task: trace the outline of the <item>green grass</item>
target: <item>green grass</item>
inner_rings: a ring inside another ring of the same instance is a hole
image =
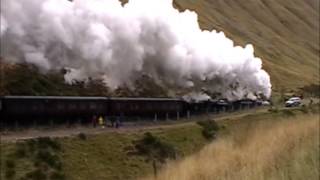
[[[76,137],[62,138],[57,141],[61,143],[63,151],[59,156],[63,162],[63,170],[68,180],[85,179],[134,179],[149,173],[152,169],[150,162],[146,162],[143,156],[128,155],[129,150],[133,145],[133,141],[141,138],[145,131],[140,132],[122,133],[108,133],[96,135],[87,135],[85,140]],[[201,133],[201,127],[195,125],[187,125],[182,127],[150,130],[153,134],[161,139],[165,142],[173,145],[178,152],[178,158],[198,151],[207,142],[203,137]],[[16,177],[21,177],[34,169],[32,167],[33,161],[27,158],[18,159],[9,155],[16,150],[16,146],[13,142],[9,144],[1,144],[2,151],[1,156],[1,162],[11,159],[15,160],[17,165],[16,170],[17,174]],[[6,167],[2,164],[2,169],[6,170]],[[0,175],[4,178],[4,173]]]
[[[171,145],[177,150],[179,159],[199,151],[209,141],[204,138],[202,134],[202,127],[193,122],[180,125],[173,125],[170,127],[138,131],[120,132],[107,132],[102,134],[92,135],[85,135],[85,138],[80,138],[80,136],[57,138],[56,140],[61,146],[61,152],[56,152],[62,162],[62,172],[68,180],[99,179],[135,179],[152,173],[152,166],[151,162],[147,162],[145,157],[128,154],[133,147],[133,142],[141,138],[145,132],[150,132],[162,141]],[[299,117],[307,117],[311,114],[315,114],[319,113],[318,105],[306,110],[297,108],[274,111],[260,112],[243,116],[234,116],[217,122],[222,130],[218,132],[217,139],[227,136],[231,133],[237,132],[238,142],[245,142],[244,140],[251,136],[248,130],[253,128],[261,122],[268,121],[271,127],[272,122],[285,121],[286,118]],[[17,179],[34,170],[34,159],[23,155],[24,153],[19,153],[21,158],[17,158],[14,154],[17,150],[18,146],[14,143],[1,143],[1,168],[2,172],[7,172],[6,161],[11,160],[15,161],[15,170]],[[1,179],[4,179],[5,174],[1,172]],[[310,152],[315,152],[311,148]],[[304,154],[309,152],[300,152]],[[206,121],[206,118],[201,119]]]

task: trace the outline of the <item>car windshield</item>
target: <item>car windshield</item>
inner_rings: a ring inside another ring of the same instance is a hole
[[[297,97],[293,97],[295,98],[290,98],[289,101],[299,101],[301,99]]]

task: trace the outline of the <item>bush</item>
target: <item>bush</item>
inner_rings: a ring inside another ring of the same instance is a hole
[[[279,111],[280,110],[276,107],[273,106],[267,110],[270,112],[273,113],[278,113]]]
[[[65,175],[62,173],[54,171],[55,172],[52,172],[51,176],[50,174],[50,179],[53,180],[65,180]]]
[[[295,114],[292,110],[288,109],[283,109],[282,112],[285,116],[295,116]]]
[[[36,147],[37,142],[36,141],[35,139],[30,139],[26,141],[26,143],[30,153],[33,154],[37,148]]]
[[[15,162],[12,160],[6,160],[6,168],[9,169],[14,169],[15,167]]]
[[[53,154],[46,150],[40,150],[36,155],[36,161],[40,162],[44,162],[45,163],[51,167],[57,169],[61,169],[61,164],[58,156],[57,155],[53,155]]]
[[[217,131],[220,129],[218,123],[217,125],[216,121],[212,120],[208,120],[204,121],[198,121],[197,124],[201,126],[203,128],[202,133],[202,134],[206,139],[210,140],[215,139]]]
[[[149,132],[148,132],[144,134],[143,138],[135,142],[135,149],[137,150],[137,154],[146,156],[150,159],[156,159],[160,161],[161,162],[165,161],[165,159],[172,158],[174,159],[176,156],[176,152],[175,148],[171,145],[167,143],[163,142],[158,138],[154,136]]]
[[[45,172],[42,171],[44,170],[39,169],[35,169],[35,170],[30,172],[26,174],[26,178],[28,179],[37,180],[43,180],[47,179],[47,176]]]
[[[86,140],[87,138],[87,136],[83,133],[79,133],[78,136],[78,138],[82,140]]]
[[[300,107],[302,108],[299,108],[300,111],[306,114],[310,111],[309,110],[308,107],[304,106]]]
[[[47,148],[51,148],[56,151],[60,151],[61,149],[61,145],[58,143],[59,142],[48,137],[42,137],[37,139],[37,144],[38,148],[42,149]]]
[[[5,174],[6,179],[13,179],[16,173],[14,169],[6,169]]]
[[[22,158],[26,157],[27,153],[27,148],[25,143],[17,143],[16,145],[15,156],[18,158]]]

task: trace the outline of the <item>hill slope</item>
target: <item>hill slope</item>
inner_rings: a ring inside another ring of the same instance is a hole
[[[271,76],[272,83],[275,89],[284,88],[293,88],[312,83],[319,83],[319,0],[224,0],[175,0],[174,5],[181,10],[190,9],[195,10],[199,16],[199,23],[202,29],[206,29],[210,30],[214,29],[225,32],[225,34],[239,45],[243,45],[249,43],[254,44],[256,55],[262,58],[264,68]]]
[[[320,64],[319,54],[320,50],[319,45],[319,0],[215,0],[174,0],[174,6],[181,11],[188,9],[196,11],[199,17],[198,21],[202,29],[222,31],[238,45],[244,46],[245,44],[250,43],[254,45],[256,55],[263,60],[263,68],[270,74],[273,87],[273,91],[292,90],[306,85],[315,84],[319,84],[319,72]],[[31,95],[108,95],[131,96],[168,96],[169,92],[166,92],[167,87],[160,87],[151,83],[154,81],[140,80],[139,88],[144,90],[140,92],[131,92],[124,87],[116,92],[110,94],[106,88],[100,88],[94,92],[88,92],[83,84],[72,86],[63,84],[63,74],[46,75],[36,72],[34,68],[27,69],[25,66],[8,66],[2,63],[0,57],[0,94]],[[58,84],[55,91],[46,86],[48,84]],[[124,2],[128,0],[120,0]],[[22,78],[26,76],[30,78]]]

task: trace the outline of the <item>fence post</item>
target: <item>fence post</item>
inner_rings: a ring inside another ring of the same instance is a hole
[[[181,119],[180,118],[180,115],[178,111],[177,113],[177,120]]]
[[[187,119],[190,119],[190,111],[188,109],[187,114]]]
[[[170,120],[169,119],[169,115],[170,114],[166,113],[166,121]]]

